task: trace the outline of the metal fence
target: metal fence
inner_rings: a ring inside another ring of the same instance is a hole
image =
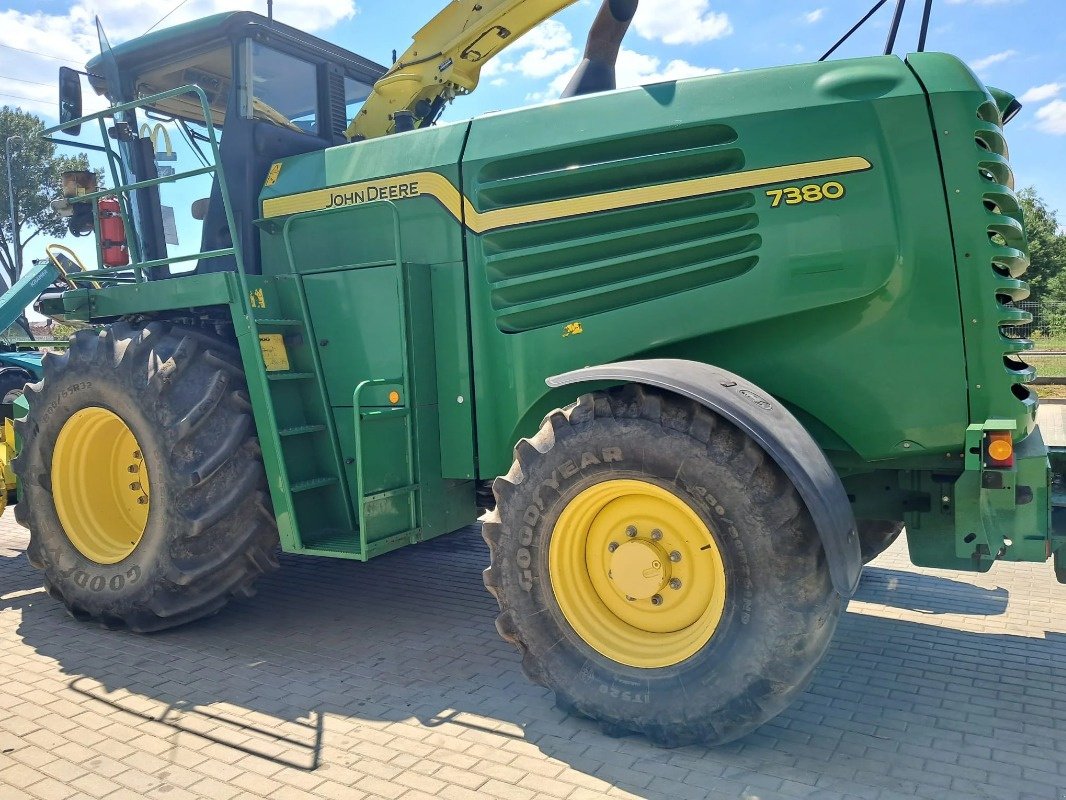
[[[1055,339],[1060,340],[1051,349],[1059,350],[1066,349],[1066,302],[1058,301],[1023,301],[1014,303],[1014,306],[1032,314],[1033,320],[1029,324],[1004,327],[1003,332],[1012,338],[1032,338],[1037,350],[1050,348],[1042,340]]]

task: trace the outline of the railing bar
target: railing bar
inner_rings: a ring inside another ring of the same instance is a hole
[[[165,183],[171,183],[189,177],[199,176],[217,170],[215,165],[169,176],[148,179],[130,184],[121,185],[72,198],[70,202],[90,202],[96,199],[118,193],[126,193]]]

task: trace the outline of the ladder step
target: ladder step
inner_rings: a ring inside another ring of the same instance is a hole
[[[267,379],[271,381],[292,380],[304,380],[314,378],[314,373],[310,372],[267,372]]]
[[[374,501],[408,494],[412,494],[420,490],[420,484],[413,484],[363,496],[363,501]]]
[[[262,325],[277,326],[281,327],[285,326],[296,327],[303,327],[304,323],[300,320],[296,319],[278,318],[256,318],[255,320],[257,324]]]
[[[308,425],[279,429],[279,436],[284,437],[301,435],[320,432],[326,430],[325,425]]]
[[[290,492],[293,493],[301,492],[323,487],[338,482],[337,477],[319,477],[295,483],[290,485]]]
[[[368,411],[360,411],[360,419],[366,419],[396,417],[402,418],[410,415],[410,409],[406,407],[397,407]]]

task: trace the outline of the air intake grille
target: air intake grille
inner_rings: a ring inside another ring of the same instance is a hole
[[[481,238],[497,327],[504,332],[520,332],[617,309],[735,277],[756,266],[761,243],[753,193],[741,191],[727,194],[665,201],[629,208],[548,220],[488,233]],[[493,162],[481,170],[476,197],[481,211],[546,203],[741,171],[746,163],[734,130],[717,124],[637,135]]]
[[[993,103],[984,103],[979,110],[975,140],[978,158],[977,169],[984,186],[982,200],[986,215],[986,232],[990,249],[990,265],[996,277],[995,292],[1000,330],[1004,338],[1003,366],[1017,384],[1031,381],[1035,375],[1034,369],[1018,357],[1021,352],[1032,348],[1031,340],[1014,337],[1013,327],[1032,322],[1032,314],[1014,306],[1015,302],[1025,299],[1029,293],[1028,285],[1019,279],[1028,267],[1029,259],[1022,210],[1014,190],[1014,178],[1008,162],[1009,150],[1001,128],[999,111]]]

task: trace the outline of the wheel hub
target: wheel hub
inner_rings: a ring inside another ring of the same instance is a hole
[[[571,627],[585,643],[611,660],[634,667],[657,668],[679,663],[697,653],[714,635],[724,612],[726,589],[725,567],[716,539],[697,513],[679,496],[660,486],[642,480],[614,479],[593,485],[570,500],[554,526],[548,548],[549,577],[556,602]]]
[[[51,480],[56,511],[68,539],[83,556],[99,564],[112,564],[123,560],[135,550],[143,535],[147,523],[150,504],[150,484],[142,450],[133,432],[118,414],[101,407],[91,406],[79,410],[69,417],[59,432],[52,455]]]
[[[625,597],[640,600],[649,599],[660,592],[669,580],[668,557],[657,545],[650,541],[633,539],[616,548],[611,556],[608,577]]]

